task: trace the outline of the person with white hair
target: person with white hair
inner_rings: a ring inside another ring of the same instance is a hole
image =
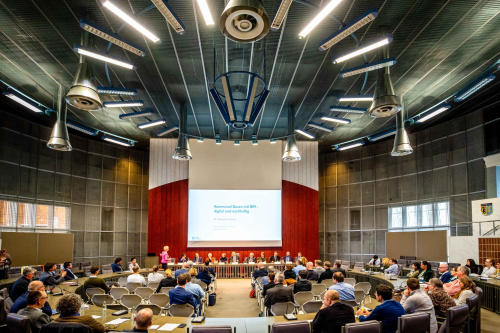
[[[30,267],[25,267],[27,268],[24,268],[22,276],[17,280],[14,283],[11,290],[10,297],[14,303],[16,301],[18,297],[27,292],[29,284],[33,278],[36,271],[35,269]]]
[[[284,274],[280,272],[275,275],[275,286],[267,291],[264,303],[269,310],[273,304],[286,302],[290,302],[294,303],[294,299],[293,288],[283,286],[284,278]]]
[[[261,276],[263,277],[268,275],[268,271],[264,264],[261,261],[259,264],[258,262],[257,268],[253,273],[252,275],[254,279],[256,279]]]
[[[318,271],[314,270],[314,266],[312,262],[307,262],[306,266],[307,274],[307,280],[312,280],[317,281],[319,277]]]

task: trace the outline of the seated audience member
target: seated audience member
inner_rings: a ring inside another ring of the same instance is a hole
[[[148,283],[151,282],[159,282],[163,279],[163,275],[160,273],[158,273],[159,267],[156,265],[155,264],[152,268],[152,272],[148,274]]]
[[[222,253],[222,255],[219,259],[219,263],[228,263],[228,258],[226,257],[226,253]]]
[[[283,286],[284,278],[283,273],[277,273],[275,276],[275,286],[272,288],[267,290],[266,297],[264,302],[265,306],[269,309],[273,304],[285,302],[290,302],[294,303],[293,288]]]
[[[436,316],[446,317],[446,312],[448,308],[455,306],[455,302],[454,302],[453,298],[446,293],[443,288],[443,283],[440,279],[436,278],[432,278],[429,282],[429,284],[425,286],[424,291],[427,292],[434,306]]]
[[[495,266],[495,262],[493,259],[489,258],[488,257],[485,261],[485,265],[483,270],[481,274],[481,276],[486,277],[490,277],[493,275],[495,275],[496,270]]]
[[[334,273],[339,272],[343,274],[345,278],[346,274],[345,270],[341,268],[341,261],[337,260],[334,264],[334,269],[331,271]],[[333,277],[333,274],[332,275]]]
[[[197,275],[196,278],[204,282],[207,286],[211,284],[212,282],[212,277],[210,273],[209,269],[210,268],[205,266]]]
[[[216,275],[216,274],[213,268],[208,265],[210,265],[210,261],[208,260],[206,261],[205,262],[205,267],[208,268],[209,274],[213,276],[214,278]]]
[[[307,278],[308,272],[305,270],[303,270],[299,272],[299,278],[295,284],[293,286],[293,292],[294,294],[298,292],[305,291],[311,291],[312,289],[312,284]]]
[[[317,281],[319,277],[319,276],[318,272],[313,269],[313,263],[311,262],[307,262],[306,266],[307,274],[307,280],[312,280]]]
[[[354,311],[352,307],[341,303],[338,292],[333,290],[325,293],[323,304],[321,308],[317,313],[312,323],[313,331],[319,333],[325,332],[326,333],[342,333],[342,327],[346,324],[355,322],[355,318]]]
[[[63,264],[64,270],[66,273],[65,279],[66,281],[70,280],[74,280],[77,279],[77,278],[71,270],[73,267],[72,263],[70,262],[66,262]]]
[[[134,267],[133,270],[133,274],[129,275],[127,278],[127,282],[130,283],[139,283],[144,286],[146,283],[144,276],[141,275],[139,271],[139,267]]]
[[[285,268],[286,268],[284,272],[284,276],[285,280],[287,280],[291,279],[295,280],[297,276],[294,270],[293,271],[294,266],[292,265],[286,265]]]
[[[82,304],[82,300],[80,296],[74,293],[67,293],[59,298],[56,307],[57,311],[61,314],[52,322],[59,323],[76,323],[86,325],[90,327],[94,333],[104,333],[105,331],[104,325],[97,321],[90,315],[80,315],[79,311]]]
[[[284,263],[291,263],[293,262],[293,258],[290,256],[290,252],[286,252],[286,257],[285,255],[282,259]]]
[[[36,271],[35,269],[30,267],[29,267],[24,268],[24,269],[21,277],[15,281],[13,285],[10,293],[10,297],[13,302],[15,302],[20,296],[28,291],[28,287],[30,283],[30,282],[33,278]]]
[[[257,259],[254,255],[254,253],[250,253],[249,256],[250,257],[245,258],[245,262],[248,264],[252,264],[253,262],[253,264],[257,263]]]
[[[418,276],[418,279],[427,282],[434,276],[434,274],[431,268],[431,264],[430,263],[426,261],[422,261],[421,263],[421,267],[422,271],[421,272]]]
[[[197,303],[199,311],[199,315],[201,315],[201,310],[202,300],[205,296],[205,293],[201,286],[197,284],[193,284],[191,281],[191,276],[189,273],[183,274],[186,278],[187,283],[186,281],[185,289],[195,295],[195,299]]]
[[[481,274],[481,267],[477,265],[476,264],[474,259],[467,259],[467,262],[466,267],[468,267],[470,271],[470,274]]]
[[[203,264],[204,261],[203,260],[199,255],[199,253],[195,253],[195,257],[192,260],[194,264]]]
[[[455,304],[458,305],[466,304],[466,299],[467,299],[474,295],[476,291],[476,286],[472,280],[468,277],[463,277],[459,279],[460,289],[453,297]]]
[[[325,261],[324,263],[324,267],[325,271],[322,273],[321,274],[318,279],[318,283],[322,283],[322,281],[332,279],[333,277],[334,272],[331,269],[331,264],[329,261]]]
[[[376,300],[382,304],[375,307],[371,313],[365,310],[360,309],[357,313],[360,322],[375,320],[382,323],[382,333],[395,333],[398,329],[398,318],[406,314],[406,313],[402,305],[393,299],[393,290],[389,286],[382,284],[378,284],[376,287]]]
[[[196,277],[198,273],[198,272],[195,268],[191,268],[189,271],[189,275],[191,276],[191,282],[195,284],[197,284],[201,286],[202,281]]]
[[[329,290],[336,290],[339,294],[340,299],[341,301],[350,300],[355,300],[354,292],[354,288],[353,286],[349,284],[344,282],[344,275],[340,272],[335,272],[333,275],[333,281],[334,285],[330,286]]]
[[[397,260],[395,258],[391,258],[390,261],[390,265],[385,271],[386,274],[389,274],[398,275],[399,271],[399,268],[397,264]]]
[[[273,253],[275,254],[269,258],[269,262],[271,263],[280,262],[280,256],[279,256],[277,251]]]
[[[274,281],[275,281],[275,273],[273,272],[269,272],[268,277],[269,282],[267,284],[263,285],[262,296],[265,297],[268,290],[272,288],[276,285]]]
[[[302,258],[302,253],[300,252],[299,251],[297,255],[294,259],[295,263],[297,260],[301,260]]]
[[[182,253],[181,257],[178,261],[179,263],[183,263],[188,261],[189,259],[187,258],[185,253]]]
[[[62,271],[60,275],[55,276],[55,271],[57,267],[55,263],[48,263],[44,265],[44,272],[42,272],[39,278],[40,281],[46,286],[54,286],[59,284],[64,281],[65,275],[66,277],[66,272]]]
[[[454,267],[450,272],[450,273],[452,277],[449,282],[455,281],[457,279],[457,275],[456,277],[458,267]]]
[[[103,279],[98,277],[99,272],[99,268],[96,266],[92,266],[90,270],[91,275],[89,277],[84,283],[83,287],[85,291],[89,288],[100,288],[104,290],[107,294],[110,290],[110,289],[107,285]]]
[[[296,276],[298,276],[300,271],[302,270],[306,270],[306,267],[302,265],[302,263],[301,259],[297,260],[296,261],[296,265],[293,269],[294,273],[295,271]]]
[[[131,263],[129,265],[129,271],[133,271],[133,268],[138,267],[136,268],[140,269],[139,264],[138,266],[136,258],[132,258]]]
[[[233,263],[238,263],[240,262],[240,258],[239,255],[235,254],[237,253],[233,251],[230,258],[230,262]]]
[[[28,291],[17,298],[10,310],[10,313],[16,313],[23,309],[27,307],[27,296],[29,292],[38,291],[45,291],[45,288],[42,282],[38,281],[33,281],[29,284],[28,289]],[[45,301],[44,306],[41,308],[42,312],[50,316],[52,315],[52,311],[51,307],[47,301]]]
[[[314,270],[318,273],[318,278],[324,271],[325,273],[325,268],[323,266],[323,262],[320,260],[315,260],[314,264],[315,266]]]
[[[187,262],[182,262],[182,268],[176,270],[174,275],[176,279],[177,279],[179,275],[183,274],[188,273],[189,269],[188,268],[189,266]]]
[[[186,274],[180,274],[177,279],[177,286],[173,289],[169,289],[170,305],[177,304],[190,304],[196,311],[197,307],[197,303],[193,295],[190,291],[186,290],[185,288],[187,281]]]
[[[124,329],[123,332],[148,332],[148,327],[152,325],[153,315],[153,314],[152,310],[148,308],[145,308],[137,312],[135,319],[135,325],[133,329],[132,330]]]
[[[267,259],[264,252],[261,252],[261,255],[258,259],[257,257],[257,262],[267,263]]]
[[[42,326],[51,322],[51,318],[46,314],[41,311],[47,299],[47,294],[43,291],[32,291],[27,294],[26,299],[27,303],[27,307],[20,310],[17,314],[29,317],[30,322],[31,332],[35,333],[39,332]]]
[[[419,262],[413,262],[411,266],[411,270],[407,275],[408,277],[413,278],[418,278],[419,275],[422,271],[421,266],[420,268],[421,263]]]
[[[440,279],[442,283],[447,283],[451,281],[452,276],[450,272],[448,271],[449,269],[449,267],[447,263],[440,263],[439,267],[439,271],[441,274]]]
[[[499,261],[497,262],[496,263],[496,269],[494,277],[499,277],[500,275],[500,261]]]
[[[267,276],[268,272],[267,268],[265,266],[262,262],[259,262],[257,266],[257,267],[256,271],[255,269],[252,275],[254,279],[256,279],[261,276],[263,276],[261,277]]]
[[[269,283],[269,281],[270,281],[268,277],[270,273],[275,273],[275,271],[274,266],[268,266],[267,271],[268,269],[268,275],[264,276],[261,280],[261,285],[263,286]]]
[[[372,259],[369,261],[368,265],[371,266],[380,266],[380,260],[378,256],[376,255],[374,255]]]
[[[161,288],[166,287],[175,287],[177,284],[177,280],[172,277],[172,272],[170,269],[166,269],[164,275],[165,273],[165,278],[161,280],[157,288],[156,293],[160,293],[161,292]]]
[[[468,267],[464,266],[459,266],[456,271],[456,279],[450,282],[443,285],[443,289],[452,297],[461,290],[460,283],[460,279],[463,277],[468,277],[470,273],[470,271]]]
[[[382,258],[382,265],[380,266],[386,267],[390,266],[390,262],[389,258]]]
[[[112,265],[112,271],[115,272],[123,272],[123,269],[121,265],[122,261],[122,258],[118,257],[120,258],[116,258],[114,263]]]
[[[208,253],[208,256],[206,260],[207,260],[212,263],[216,262],[215,261],[215,259],[212,255],[212,253]]]
[[[428,294],[422,289],[420,289],[420,285],[419,281],[415,278],[411,278],[407,280],[407,289],[404,291],[403,296],[400,302],[407,314],[418,313],[422,312],[430,314],[430,333],[437,333],[438,327],[433,303]]]

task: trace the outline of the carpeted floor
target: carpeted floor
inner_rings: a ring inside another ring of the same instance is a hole
[[[251,288],[249,279],[218,279],[217,294],[218,294],[216,306],[207,308],[205,312],[205,316],[211,318],[230,318],[253,317],[258,317],[260,312],[257,302],[255,298],[250,298],[249,295]],[[500,315],[494,313],[483,309],[481,312],[482,318],[482,322],[481,333],[496,333],[499,331]],[[371,304],[367,298],[366,306],[374,308],[375,304]]]

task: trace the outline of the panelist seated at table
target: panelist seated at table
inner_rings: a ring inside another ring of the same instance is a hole
[[[148,332],[148,328],[153,324],[152,319],[153,321],[153,314],[152,310],[148,308],[145,308],[137,312],[135,319],[135,325],[133,329],[124,329],[123,332]]]
[[[139,272],[139,267],[134,267],[133,270],[133,274],[129,275],[127,278],[127,283],[139,283],[144,286],[146,285],[146,282],[144,276],[142,276]]]
[[[277,273],[275,276],[275,286],[266,292],[266,297],[264,303],[267,308],[270,309],[272,305],[277,303],[290,302],[295,303],[294,299],[293,288],[289,287],[285,287],[283,284],[284,280],[284,276],[283,273]]]
[[[55,275],[55,271],[57,267],[55,263],[48,263],[44,265],[44,272],[42,272],[39,278],[40,281],[46,286],[54,286],[59,284],[64,281],[64,279],[66,275],[66,271],[61,271],[60,275]]]
[[[235,254],[237,253],[233,251],[231,254],[230,261],[230,263],[238,263],[240,262],[240,258],[239,254]]]
[[[203,264],[204,261],[202,257],[199,256],[199,253],[195,253],[195,257],[192,260],[194,265],[195,264]]]
[[[280,258],[281,259],[279,255],[278,256],[278,252],[274,252],[274,255],[269,258],[269,262],[271,263],[280,262]]]
[[[89,315],[80,315],[79,311],[83,302],[80,296],[74,293],[68,293],[60,297],[57,303],[56,308],[60,315],[52,322],[57,323],[71,323],[82,324],[90,327],[91,330],[95,333],[104,333],[105,329],[103,325],[91,316]]]
[[[293,258],[290,256],[290,252],[286,252],[286,256],[283,257],[282,260],[284,263],[291,263],[293,262]]]
[[[250,253],[249,256],[250,257],[245,258],[245,262],[248,264],[253,264],[257,263],[257,259],[254,255],[254,253]]]
[[[187,258],[185,253],[182,253],[181,257],[178,261],[178,263],[183,263],[189,261],[189,258]]]
[[[110,289],[107,285],[103,279],[98,277],[99,272],[99,268],[96,266],[92,266],[90,270],[91,275],[90,276],[84,283],[83,287],[85,291],[89,288],[99,288],[103,289],[106,293],[109,293]]]
[[[330,333],[341,333],[342,327],[349,323],[355,323],[355,318],[354,311],[351,306],[341,303],[338,292],[330,290],[325,293],[323,304],[320,310],[317,312],[312,324],[314,332],[321,333],[321,332]]]
[[[174,288],[169,290],[170,305],[177,304],[181,305],[184,304],[190,304],[195,309],[197,309],[197,303],[192,293],[185,288],[187,281],[186,274],[182,274],[177,277],[177,286]]]
[[[73,266],[71,262],[66,262],[63,264],[64,270],[66,273],[65,279],[66,281],[71,280],[77,279],[77,278],[72,271]]]
[[[298,252],[297,256],[294,258],[295,263],[297,260],[301,260],[303,256],[301,252]]]
[[[205,261],[207,260],[211,262],[212,263],[216,262],[215,261],[215,259],[212,255],[212,253],[208,253],[208,256],[206,260]]]
[[[10,313],[16,313],[20,310],[26,308],[27,304],[27,300],[26,298],[28,293],[32,291],[42,291],[46,290],[42,282],[38,281],[34,281],[29,284],[27,292],[18,297],[12,306],[10,310]],[[52,310],[51,307],[47,301],[45,301],[44,305],[41,309],[41,311],[49,316],[53,315],[52,314]]]
[[[116,258],[114,263],[113,263],[111,267],[112,267],[112,271],[115,273],[116,272],[123,272],[123,267],[121,266],[123,259],[119,257],[117,258]]]
[[[139,265],[137,263],[137,259],[134,257],[133,257],[130,264],[129,265],[129,271],[133,271],[133,268],[136,267],[140,269]]]
[[[165,274],[165,278],[161,280],[157,288],[156,293],[160,293],[161,292],[161,288],[166,287],[174,287],[177,285],[177,281],[176,279],[172,277],[172,272],[170,269],[166,269],[164,273]]]
[[[333,281],[334,285],[330,286],[329,290],[336,290],[339,294],[340,299],[341,301],[350,300],[355,300],[354,289],[354,287],[350,284],[344,282],[344,276],[343,274],[339,272],[335,272],[333,275]]]
[[[257,258],[257,262],[260,262],[267,263],[267,259],[264,252],[261,252],[261,256]]]
[[[228,258],[226,257],[226,253],[222,253],[222,255],[219,259],[219,263],[223,263],[227,264],[228,262]]]
[[[374,255],[372,259],[369,261],[368,265],[373,266],[380,266],[380,262],[381,264],[379,257],[376,255]]]
[[[24,316],[28,317],[30,321],[31,332],[34,333],[39,332],[42,326],[51,322],[51,318],[46,314],[41,311],[47,298],[47,295],[45,291],[33,291],[29,292],[26,298],[27,302],[27,307],[19,311],[18,314]]]

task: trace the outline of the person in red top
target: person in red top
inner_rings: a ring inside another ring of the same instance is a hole
[[[443,285],[443,289],[452,297],[456,294],[461,290],[460,283],[460,279],[463,277],[468,277],[470,273],[470,271],[468,267],[464,266],[459,266],[456,273],[457,279],[451,282],[447,283]]]

